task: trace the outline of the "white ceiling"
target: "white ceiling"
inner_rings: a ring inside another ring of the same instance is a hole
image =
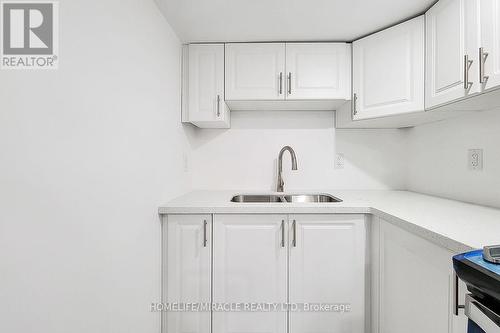
[[[436,0],[156,0],[168,21],[183,42],[214,42],[249,41],[351,41],[357,38],[393,24],[412,16],[421,13],[433,4]]]

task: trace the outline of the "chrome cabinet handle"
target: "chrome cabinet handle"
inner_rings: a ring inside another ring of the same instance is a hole
[[[283,72],[280,72],[279,77],[279,95],[282,95],[283,91]]]
[[[220,117],[220,95],[217,95],[217,117]]]
[[[358,111],[357,110],[357,95],[355,92],[353,95],[353,116],[357,115]]]
[[[281,226],[281,247],[284,248],[285,246],[285,223],[284,225],[285,221],[283,220],[282,219]]]
[[[489,77],[485,75],[485,64],[486,60],[488,57],[489,53],[485,52],[483,47],[480,47],[479,50],[479,82],[482,84],[486,83]]]
[[[290,71],[288,74],[288,95],[291,95],[292,91],[291,85],[292,79],[292,74]]]
[[[469,59],[468,55],[465,55],[464,58],[464,89],[467,90],[469,90],[472,86],[473,84],[474,83],[469,81],[469,71],[473,63],[473,60],[469,60]]]
[[[292,227],[293,237],[292,242],[292,246],[295,247],[296,247],[296,220],[293,220]]]
[[[203,247],[207,247],[207,222],[208,221],[204,220],[203,233]]]
[[[453,314],[456,316],[460,315],[459,314],[459,309],[463,309],[466,307],[463,305],[459,305],[459,279],[455,272],[453,272]]]

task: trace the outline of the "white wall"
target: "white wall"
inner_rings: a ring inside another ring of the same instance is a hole
[[[39,332],[62,333],[159,332],[159,313],[150,313],[150,303],[158,300],[160,293],[160,226],[157,211],[158,205],[188,190],[188,179],[182,168],[183,151],[188,149],[186,137],[179,120],[180,43],[151,0],[81,0],[60,2],[61,39],[60,48],[60,69],[56,71],[0,71],[0,332]]]
[[[500,109],[491,111],[479,112],[458,118],[417,127],[409,131],[408,144],[408,186],[409,190],[485,205],[500,207],[500,117]],[[479,148],[484,149],[484,171],[472,171],[468,169],[467,158],[468,149],[474,149]]]
[[[194,187],[202,189],[263,190],[274,190],[276,185],[276,159],[281,148],[285,145],[291,145],[296,152],[298,160],[298,171],[292,171],[288,152],[284,158],[285,190],[329,189],[400,189],[405,187],[406,158],[405,151],[406,132],[398,130],[334,130],[334,112],[278,112],[233,112],[230,130],[196,130],[191,140],[192,153],[189,162]],[[334,167],[335,152],[343,153],[345,157],[345,169],[337,171]]]

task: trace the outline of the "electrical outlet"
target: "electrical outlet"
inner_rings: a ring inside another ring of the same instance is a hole
[[[337,169],[344,169],[345,165],[344,153],[337,153],[335,156],[335,161],[334,168]]]
[[[483,169],[483,149],[469,149],[468,154],[468,166],[470,170],[472,170],[479,171]]]

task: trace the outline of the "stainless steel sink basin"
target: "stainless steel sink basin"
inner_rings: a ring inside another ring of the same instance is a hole
[[[231,201],[239,203],[329,203],[342,202],[342,200],[328,194],[285,194],[281,195],[277,194],[249,194],[247,195],[243,194],[232,197]]]
[[[293,194],[289,195],[285,195],[284,197],[286,201],[286,202],[297,203],[329,203],[342,202],[342,200],[328,194]]]
[[[285,200],[283,196],[273,195],[256,195],[252,194],[250,195],[238,195],[234,196],[231,200],[232,202],[245,203],[267,203],[286,202],[283,200]]]

